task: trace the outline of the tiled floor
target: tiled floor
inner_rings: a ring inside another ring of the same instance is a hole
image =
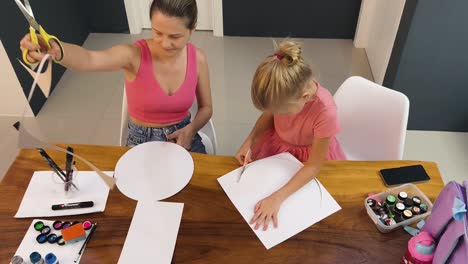
[[[118,145],[123,88],[123,76],[120,72],[108,73],[80,73],[67,71],[37,117],[28,120],[27,124],[43,135],[47,135],[46,139],[52,142],[79,143],[109,145]],[[203,49],[208,58],[214,108],[213,120],[215,125],[219,143],[218,155],[233,155],[252,127],[259,113],[253,106],[250,99],[250,83],[256,67],[265,56],[273,52],[273,42],[270,38],[213,37],[210,32],[196,32],[192,38],[195,45]],[[304,39],[303,53],[313,65],[319,81],[333,93],[347,77],[357,75],[373,80],[364,50],[354,48],[351,40]],[[468,157],[468,133],[408,131],[405,159],[436,161],[446,182],[452,179],[467,179],[464,173],[468,167],[463,157]],[[18,118],[0,117],[0,146],[2,150],[0,162],[0,179],[18,152],[17,135],[10,125]],[[126,43],[145,37],[150,37],[150,32],[145,32],[141,35],[109,34],[91,34],[84,46],[91,49],[102,49],[115,44]]]

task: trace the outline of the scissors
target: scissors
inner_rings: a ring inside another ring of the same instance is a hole
[[[243,166],[240,174],[238,177],[237,182],[240,182],[242,176],[248,164],[248,160],[250,159],[251,150],[249,149],[246,154],[244,158]]]
[[[49,51],[51,48],[50,40],[55,40],[58,44],[61,50],[63,59],[64,49],[59,39],[53,35],[49,35],[35,19],[30,5],[29,0],[24,0],[25,5],[19,0],[14,0],[30,25],[29,29],[31,40],[34,44],[39,44],[38,37],[36,31],[39,31],[39,33],[45,42]],[[23,60],[26,64],[31,65],[35,64],[28,61],[27,57],[29,50],[24,49],[22,53]],[[55,62],[59,63],[60,61],[54,59],[54,63]]]

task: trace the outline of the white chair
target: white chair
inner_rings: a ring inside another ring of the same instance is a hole
[[[216,153],[218,145],[216,134],[213,122],[211,118],[210,119],[198,132],[201,137],[207,153],[208,154],[216,155]],[[190,109],[191,117],[192,121],[195,116],[197,112],[198,106],[197,107],[197,102],[196,99]]]
[[[358,76],[352,76],[345,81],[339,88],[334,96],[338,111],[338,118],[341,128],[341,132],[337,138],[349,160],[401,160],[403,155],[409,110],[409,99],[403,93],[389,89]]]
[[[207,124],[198,131],[201,137],[206,150],[207,154],[215,155],[217,148],[217,141],[216,134],[212,120],[211,118]],[[129,119],[128,114],[128,109],[125,86],[124,88],[122,106],[121,122],[120,135],[120,145],[125,146],[127,141],[128,133],[128,123]],[[197,111],[197,104],[196,99],[190,110],[191,115],[193,119]]]
[[[123,97],[122,106],[121,120],[120,135],[120,146],[126,146],[127,139],[128,135],[128,123],[129,119],[128,112],[128,107],[127,103],[126,90],[124,85]]]

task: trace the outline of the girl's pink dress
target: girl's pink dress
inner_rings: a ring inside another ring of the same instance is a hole
[[[336,105],[330,92],[319,84],[317,92],[313,101],[308,102],[298,114],[292,115],[274,115],[274,127],[267,131],[256,141],[252,147],[252,154],[255,159],[259,159],[285,152],[289,152],[298,159],[303,162],[308,161],[312,144],[314,138],[324,138],[331,137],[329,148],[327,156],[327,160],[345,160],[346,157],[340,145],[335,136],[341,131],[338,123]]]

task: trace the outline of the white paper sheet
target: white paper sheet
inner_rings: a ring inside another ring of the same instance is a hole
[[[149,263],[167,264],[171,263],[184,206],[182,203],[155,202],[147,201],[139,201],[136,208],[118,263],[120,264]]]
[[[174,195],[183,189],[188,183],[193,175],[194,167],[193,161],[187,150],[180,146],[173,143],[165,142],[148,142],[136,146],[125,153],[119,160],[116,166],[115,171],[116,184],[118,188],[123,194],[132,199],[140,201],[157,201],[165,199]]]
[[[51,226],[51,232],[60,237],[60,231],[54,230],[52,227],[53,221],[38,219],[34,219],[31,224],[15,254],[23,258],[27,263],[31,263],[29,260],[29,255],[35,251],[39,253],[44,258],[49,253],[55,254],[57,258],[60,263],[66,263],[73,264],[85,240],[82,240],[75,243],[70,243],[63,246],[56,244],[51,244],[47,242],[43,244],[39,244],[36,240],[36,238],[40,233],[34,229],[34,223],[38,221],[42,221],[46,225]],[[89,229],[86,233],[88,235],[90,231]],[[83,251],[81,255],[82,257],[85,251]],[[79,259],[76,263],[80,263]],[[91,236],[91,240],[93,239]]]
[[[248,224],[254,214],[254,207],[257,202],[273,193],[287,183],[303,165],[289,153],[283,153],[271,157],[256,161],[248,165],[243,174],[239,183],[237,181],[241,168],[235,170],[219,178],[218,181],[232,202]],[[342,209],[320,182],[315,180],[310,182],[286,199],[281,206],[278,215],[278,228],[274,228],[271,221],[267,231],[263,231],[263,226],[257,230],[254,230],[254,225],[250,226],[254,232],[267,249],[268,249],[284,241],[330,215]]]
[[[72,187],[69,191],[68,195],[65,194],[63,182],[57,177],[53,171],[36,171],[33,175],[28,187],[24,195],[20,206],[14,218],[39,217],[61,216],[72,215],[76,215],[97,212],[103,212],[105,208],[109,192],[109,188],[95,171],[78,171],[74,179],[74,183],[80,189],[77,191]],[[71,209],[54,211],[51,209],[51,205],[58,204],[78,202],[93,201],[95,206],[88,208]],[[104,172],[109,175],[112,175],[112,172]]]

